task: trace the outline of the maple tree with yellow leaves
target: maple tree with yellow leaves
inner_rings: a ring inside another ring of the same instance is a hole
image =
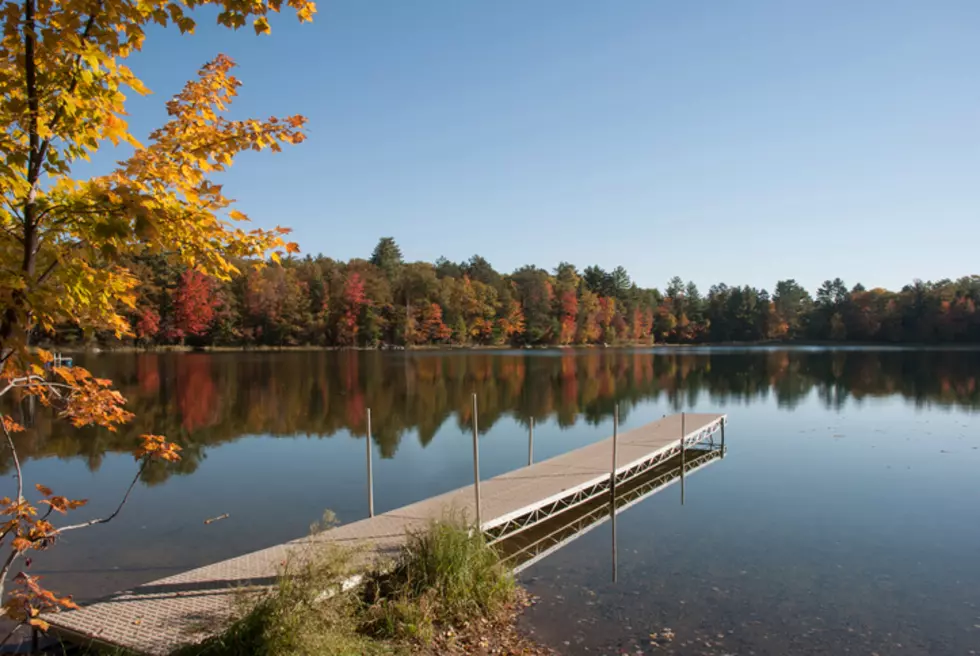
[[[24,0],[4,2],[0,14],[3,28],[0,61],[0,309],[0,395],[34,396],[76,426],[95,425],[112,430],[132,416],[124,410],[125,399],[105,381],[78,367],[53,366],[50,354],[30,346],[31,333],[71,323],[87,331],[107,330],[121,336],[130,332],[122,313],[135,306],[137,278],[125,267],[134,255],[157,254],[216,278],[227,279],[236,272],[233,260],[297,251],[284,237],[287,229],[245,229],[246,217],[209,177],[226,169],[242,151],[273,150],[303,141],[303,116],[234,121],[225,115],[239,88],[231,60],[219,54],[166,105],[169,119],[142,144],[127,128],[125,105],[128,94],[149,92],[124,62],[142,48],[148,25],[174,26],[184,34],[195,31],[194,8],[207,5],[218,8],[217,24],[236,29],[251,22],[257,35],[270,31],[268,16],[288,7],[304,22],[312,19],[316,4],[307,0]],[[0,499],[0,545],[7,551],[0,568],[3,615],[45,630],[44,611],[75,607],[70,597],[59,597],[44,589],[35,575],[16,574],[14,591],[6,591],[7,577],[26,552],[49,548],[64,532],[110,521],[122,508],[149,461],[179,459],[179,448],[159,435],[144,435],[135,454],[139,469],[115,512],[107,517],[59,527],[49,522],[52,513],[66,514],[86,502],[64,498],[41,484],[35,488],[42,499],[28,503],[12,434],[24,429],[9,416],[1,415],[2,431],[16,467],[17,496]],[[128,144],[133,153],[108,173],[83,179],[73,176],[73,166],[107,144]]]

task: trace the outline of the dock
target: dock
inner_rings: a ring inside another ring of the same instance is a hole
[[[683,482],[683,473],[704,465],[705,451],[697,448],[720,434],[720,457],[724,456],[724,430],[728,417],[720,414],[675,414],[555,457],[412,504],[299,539],[142,585],[76,610],[46,616],[52,634],[66,641],[127,649],[141,654],[164,655],[179,647],[206,639],[232,618],[240,591],[274,585],[283,562],[295,551],[324,543],[355,547],[379,564],[398,554],[408,532],[423,529],[452,510],[472,520],[480,516],[480,526],[490,543],[499,543],[524,532],[545,529],[558,516],[573,509],[587,509],[605,499],[614,498],[617,485],[629,492],[631,482],[650,475],[656,477],[669,461],[680,458],[679,476],[670,474],[657,485],[678,478]],[[474,463],[478,472],[478,449],[474,447]],[[689,448],[691,457],[685,465],[685,454]]]

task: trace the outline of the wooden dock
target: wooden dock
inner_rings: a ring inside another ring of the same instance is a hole
[[[168,654],[178,646],[203,640],[227,622],[234,610],[234,601],[242,589],[273,585],[283,562],[296,550],[323,543],[357,546],[378,562],[397,554],[408,531],[422,529],[452,508],[472,519],[477,516],[474,489],[471,485],[369,518],[341,526],[314,535],[142,585],[77,610],[46,616],[53,634],[68,641],[118,647],[146,654]],[[491,542],[498,542],[543,523],[565,511],[609,495],[613,466],[613,437],[479,483],[481,527]],[[711,439],[720,431],[723,445],[726,416],[715,414],[687,414],[668,417],[618,435],[615,477],[616,485],[649,472],[684,450]]]

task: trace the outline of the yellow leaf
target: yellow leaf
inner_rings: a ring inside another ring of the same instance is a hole
[[[271,28],[268,23],[266,17],[262,16],[254,20],[253,24],[255,31],[256,35],[267,34],[271,32]]]

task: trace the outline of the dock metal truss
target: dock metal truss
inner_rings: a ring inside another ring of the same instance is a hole
[[[514,552],[507,555],[503,560],[516,575],[564,546],[587,533],[611,518],[609,504],[603,504],[580,516],[572,517],[568,523]],[[681,467],[677,466],[629,490],[616,498],[616,515],[670,486],[681,479]],[[716,447],[711,449],[697,448],[691,450],[691,459],[685,461],[683,469],[685,476],[703,468],[724,457],[725,447]]]
[[[523,508],[483,524],[483,530],[489,544],[493,544],[531,528],[557,515],[589,502],[601,496],[609,496],[611,475],[601,475],[582,485],[571,488],[531,506]],[[648,472],[662,463],[680,454],[682,447],[682,440],[678,440],[645,457],[620,467],[616,471],[616,486],[621,485]],[[683,440],[683,448],[689,449],[703,443],[714,445],[714,434],[722,432],[728,416],[723,415],[712,422],[686,435]]]

